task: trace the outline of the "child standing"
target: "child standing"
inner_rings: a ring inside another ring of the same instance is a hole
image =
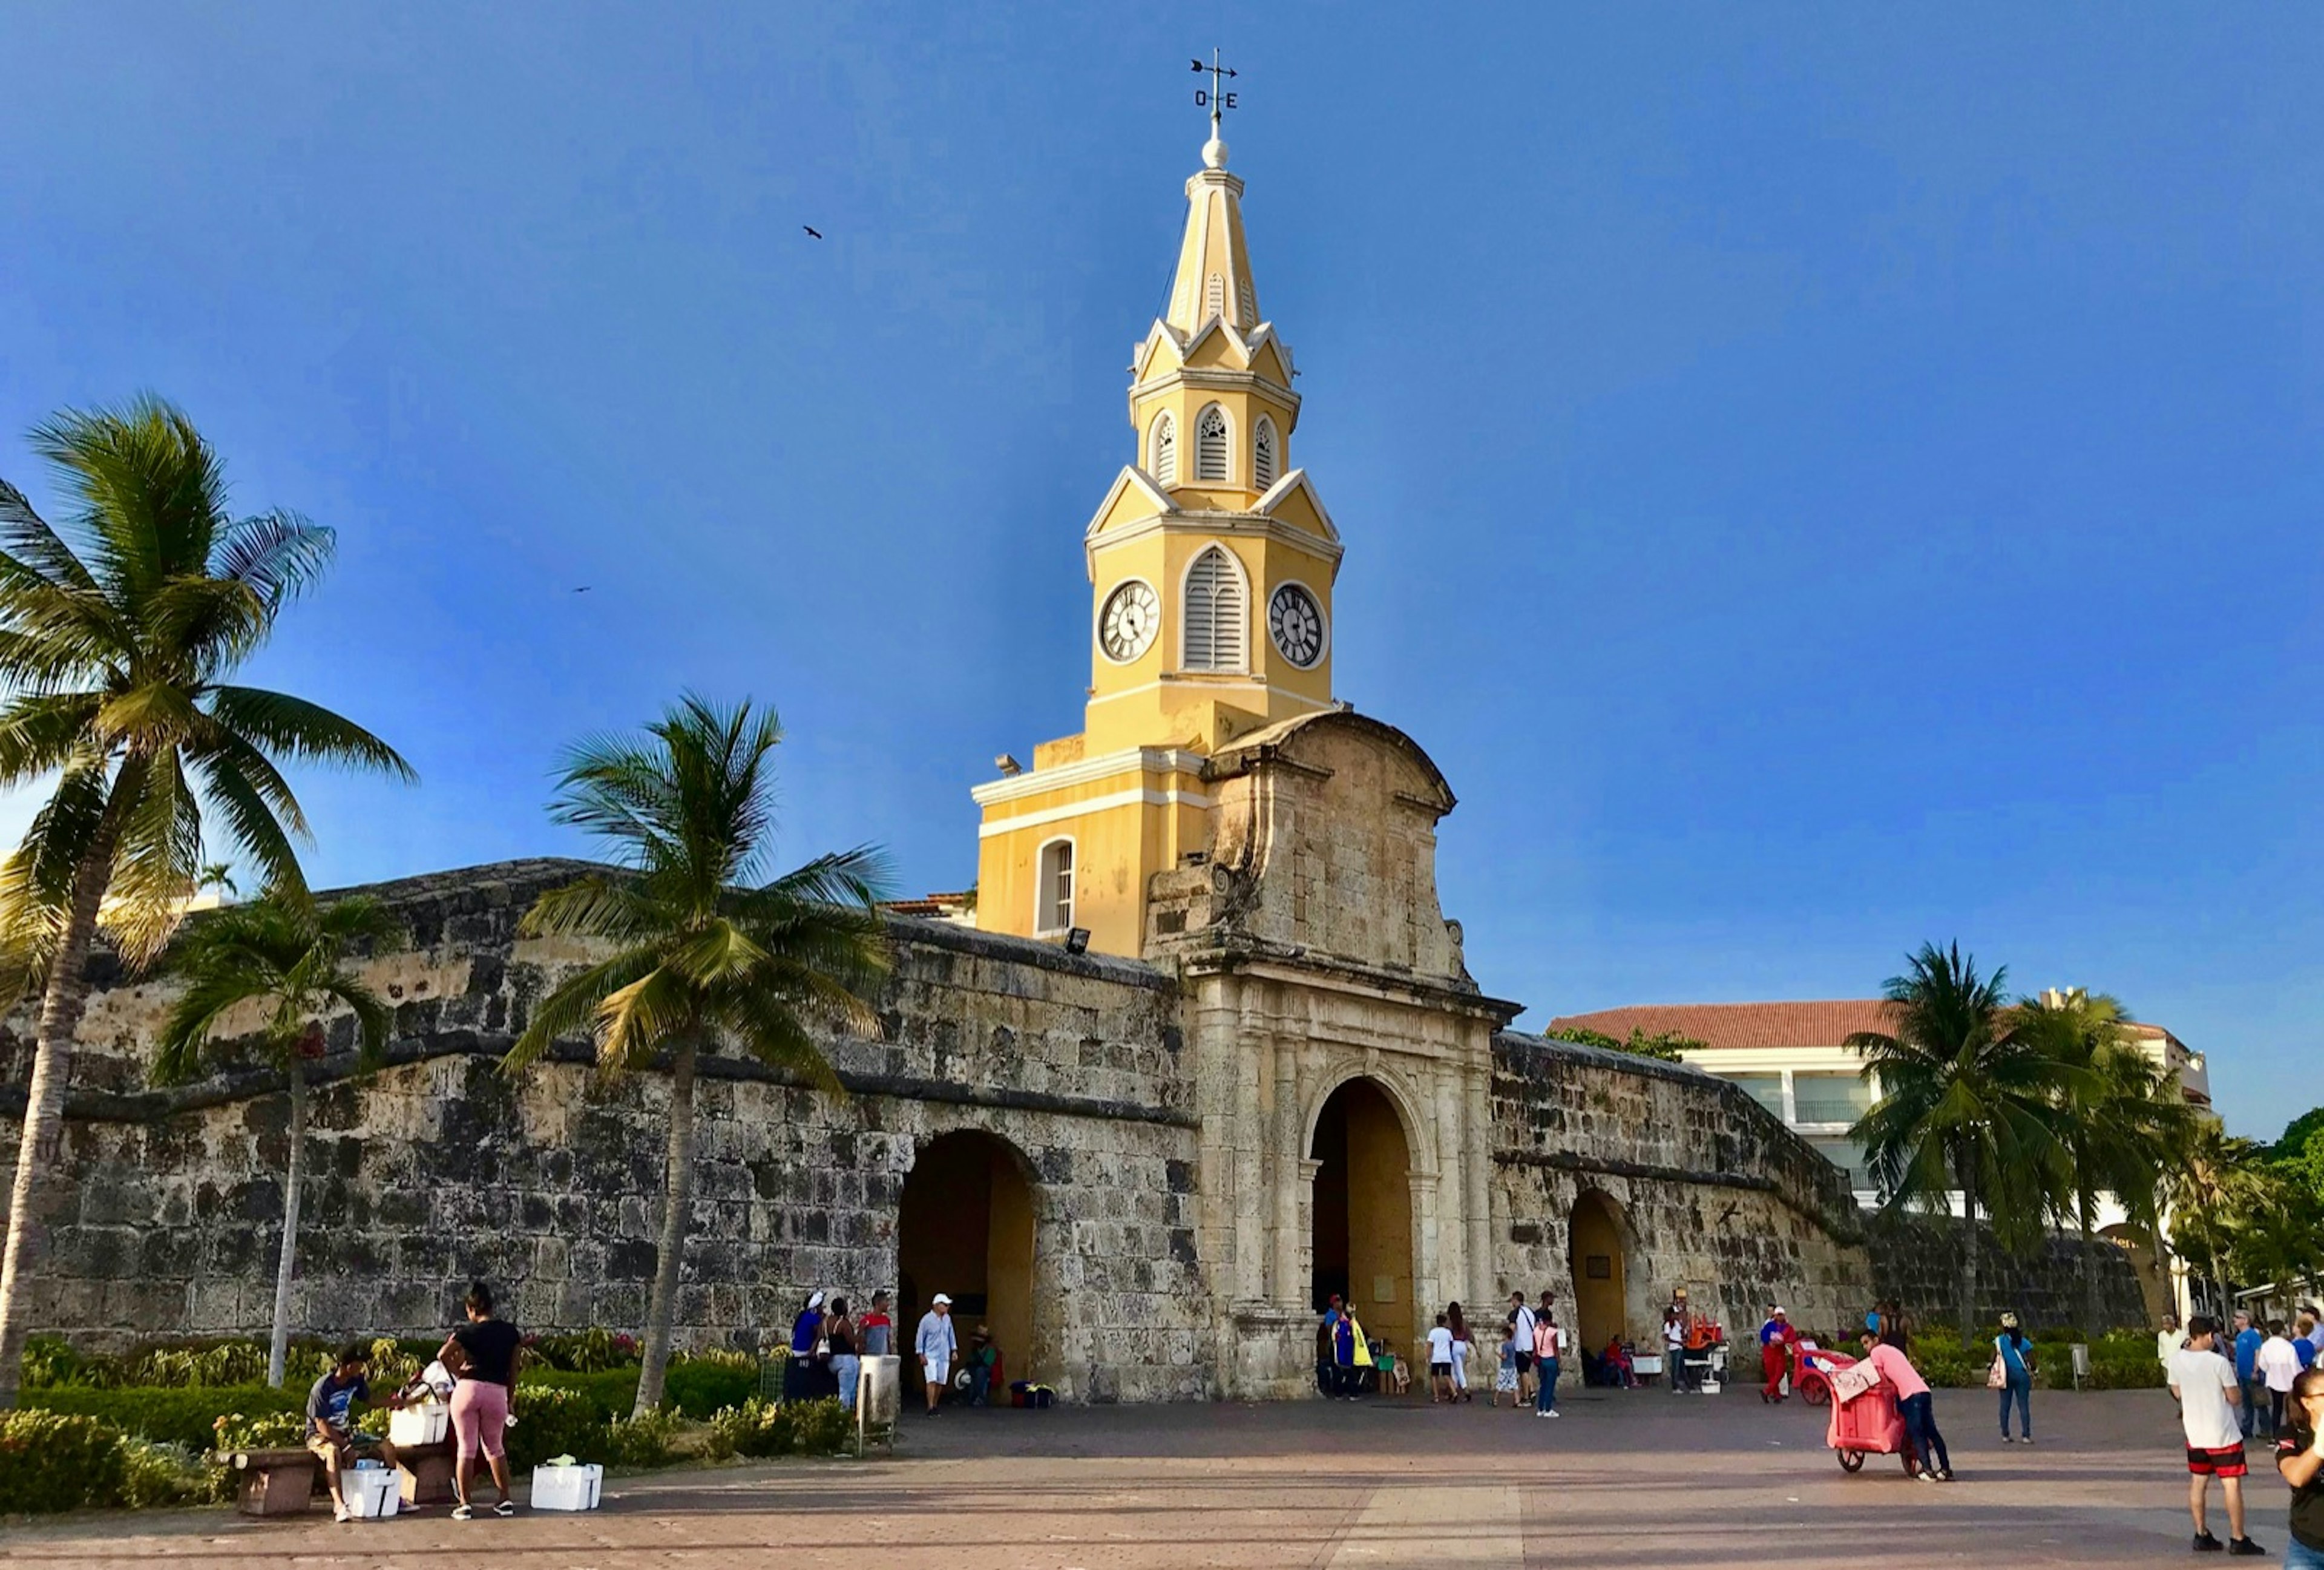
[[[1435,1325],[1427,1336],[1430,1351],[1430,1383],[1432,1400],[1457,1401],[1459,1398],[1454,1389],[1452,1378],[1452,1334],[1447,1326],[1447,1315],[1440,1313],[1435,1316]]]
[[[1518,1379],[1515,1325],[1506,1325],[1500,1345],[1494,1387],[1489,1400],[1490,1405],[1498,1407],[1499,1395],[1506,1392],[1511,1396],[1513,1408],[1518,1402]]]

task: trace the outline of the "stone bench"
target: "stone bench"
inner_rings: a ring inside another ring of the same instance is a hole
[[[304,1447],[229,1451],[219,1455],[226,1465],[239,1474],[236,1506],[242,1514],[256,1516],[273,1516],[305,1512],[316,1489],[320,1472],[320,1458]]]
[[[428,1444],[397,1445],[395,1451],[401,1501],[407,1505],[416,1506],[450,1502],[456,1498],[455,1477],[455,1445],[450,1438]]]

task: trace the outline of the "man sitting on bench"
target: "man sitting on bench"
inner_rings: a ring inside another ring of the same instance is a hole
[[[374,1441],[354,1433],[351,1410],[355,1402],[371,1400],[366,1377],[368,1353],[361,1344],[351,1343],[339,1353],[335,1368],[314,1382],[306,1405],[307,1446],[321,1460],[337,1521],[347,1521],[351,1517],[340,1488],[342,1473],[352,1464],[358,1451],[375,1451],[386,1467],[396,1466],[395,1448],[384,1440]],[[390,1408],[402,1405],[401,1394],[389,1398]]]

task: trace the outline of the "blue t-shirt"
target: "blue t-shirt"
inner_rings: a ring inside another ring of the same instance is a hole
[[[318,1378],[311,1387],[305,1411],[310,1424],[344,1435],[352,1431],[349,1418],[351,1404],[357,1399],[369,1400],[367,1381],[360,1376],[345,1382],[340,1381],[335,1371]]]
[[[2024,1338],[2020,1332],[2005,1332],[1997,1336],[1995,1344],[2005,1366],[2005,1372],[2013,1378],[2026,1375],[2028,1371],[2024,1358]]]
[[[2307,1337],[2294,1339],[2292,1344],[2301,1369],[2305,1370],[2314,1362],[2317,1351],[2315,1343]]]
[[[2256,1327],[2248,1327],[2236,1335],[2234,1342],[2236,1373],[2239,1381],[2248,1382],[2255,1378],[2255,1356],[2265,1337]]]

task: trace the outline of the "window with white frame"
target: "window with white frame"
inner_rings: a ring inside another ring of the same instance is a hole
[[[1074,845],[1071,838],[1060,838],[1045,843],[1039,850],[1037,891],[1036,932],[1043,935],[1065,932],[1073,926],[1074,907]]]
[[[1198,417],[1195,474],[1197,482],[1224,482],[1230,477],[1229,453],[1230,433],[1227,418],[1218,404],[1205,406]]]
[[[1224,314],[1225,291],[1223,275],[1213,272],[1208,276],[1206,291],[1206,319],[1222,318]]]
[[[1262,416],[1256,422],[1253,452],[1253,482],[1256,488],[1264,489],[1271,485],[1277,477],[1277,436],[1271,419]]]
[[[1185,582],[1184,668],[1190,670],[1239,671],[1245,668],[1247,604],[1242,577],[1235,563],[1221,547],[1207,546],[1190,566]]]
[[[1170,485],[1176,483],[1176,464],[1174,418],[1166,411],[1157,416],[1151,428],[1148,469],[1158,485]]]

